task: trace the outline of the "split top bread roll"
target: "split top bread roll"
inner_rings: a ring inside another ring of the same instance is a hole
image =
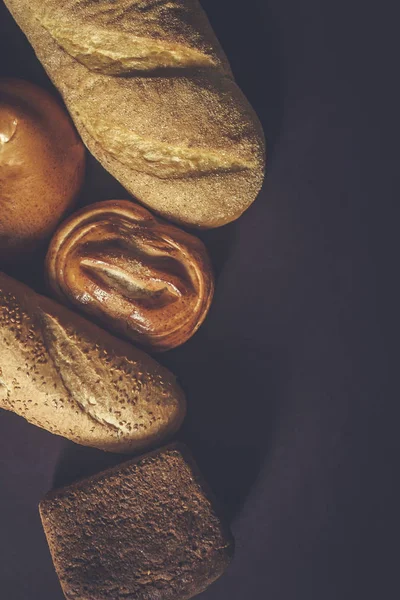
[[[56,0],[6,0],[6,4],[30,41],[50,77],[61,93],[84,142],[97,159],[141,202],[170,220],[198,227],[216,227],[236,219],[254,200],[262,184],[265,162],[264,138],[261,126],[254,112],[233,79],[228,63],[197,0],[158,1],[148,0],[88,0],[70,0],[60,3]]]
[[[149,350],[163,351],[176,347],[188,340],[198,329],[206,317],[213,296],[214,284],[211,266],[205,246],[198,238],[154,216],[142,206],[126,200],[113,200],[93,204],[77,212],[64,222],[53,237],[47,254],[46,265],[48,284],[56,298],[79,309],[93,317],[112,331],[116,332]]]
[[[0,273],[0,407],[14,412],[36,425],[80,444],[117,452],[129,452],[158,444],[175,432],[182,422],[185,412],[185,398],[173,375],[144,353],[121,341],[47,298],[38,295],[26,286]]]

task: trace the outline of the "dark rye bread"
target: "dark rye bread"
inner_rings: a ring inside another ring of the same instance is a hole
[[[67,600],[186,600],[203,591],[222,574],[232,558],[234,543],[228,528],[223,524],[217,514],[214,501],[187,448],[180,444],[173,444],[130,461],[60,490],[50,492],[40,503],[40,513],[55,567]]]

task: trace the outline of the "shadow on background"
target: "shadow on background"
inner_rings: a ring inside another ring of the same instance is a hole
[[[157,358],[176,373],[188,396],[189,406],[187,419],[179,437],[190,446],[201,469],[231,518],[238,512],[257,476],[260,464],[268,451],[268,441],[273,424],[276,407],[282,394],[285,377],[278,356],[268,356],[268,351],[238,339],[234,342],[234,332],[226,332],[225,339],[211,342],[208,336],[206,324],[196,336],[181,348]],[[283,93],[282,84],[283,78],[279,38],[272,19],[266,20],[264,6],[262,19],[258,18],[259,4],[258,0],[248,0],[245,9],[229,0],[204,0],[202,3],[229,59],[238,82],[260,117],[268,142],[268,156],[272,155],[279,133],[282,119]],[[4,5],[0,2],[0,53],[10,59],[1,61],[1,76],[24,78],[40,85],[58,96],[26,39],[13,22]],[[118,463],[128,457],[105,453],[66,442],[55,473],[54,485],[58,487]],[[78,206],[102,200],[129,197],[124,188],[109,175],[93,157],[89,156],[86,181]],[[218,229],[198,233],[208,247],[217,277],[221,273],[235,243],[239,224],[237,222]],[[6,271],[43,292],[43,252],[35,260]],[[263,65],[258,61],[263,56]]]
[[[232,519],[239,511],[258,474],[260,466],[267,454],[279,402],[284,395],[287,376],[282,367],[287,361],[278,355],[270,356],[262,349],[243,344],[217,344],[207,347],[204,339],[187,343],[192,346],[189,350],[182,348],[164,355],[162,362],[176,373],[188,396],[188,412],[185,423],[177,438],[189,446],[201,471],[224,508],[228,518]],[[71,441],[66,443],[55,472],[54,487],[60,487],[69,484],[78,479],[98,472],[128,459],[128,455],[117,455],[75,445]]]
[[[236,80],[255,110],[263,126],[267,142],[268,156],[273,153],[275,144],[279,136],[283,115],[284,74],[283,58],[281,54],[281,43],[278,30],[275,24],[273,15],[268,13],[267,3],[260,0],[248,0],[245,4],[228,0],[200,0],[229,60]],[[260,8],[262,4],[262,13]]]
[[[207,345],[206,331],[202,339],[193,339],[192,352],[185,352],[184,347],[170,353],[165,362],[172,371],[179,374],[179,379],[187,393],[188,401],[188,414],[179,438],[190,447],[201,470],[231,519],[239,512],[249,491],[258,475],[260,467],[268,451],[280,398],[284,395],[285,382],[287,378],[283,365],[287,364],[283,357],[277,355],[271,356],[268,351],[239,340],[235,343],[224,340]]]

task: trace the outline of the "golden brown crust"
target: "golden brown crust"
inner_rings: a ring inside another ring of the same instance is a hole
[[[0,251],[7,252],[7,259],[29,251],[48,238],[53,232],[66,212],[72,207],[79,192],[84,176],[85,154],[84,148],[67,113],[56,100],[45,91],[28,82],[12,79],[0,79]]]
[[[69,54],[64,42],[63,49],[40,20],[39,0],[7,0],[6,3],[31,42],[39,58],[62,95],[85,144],[101,163],[143,204],[170,220],[199,227],[215,227],[236,219],[254,200],[262,185],[265,163],[265,152],[262,128],[254,112],[234,81],[222,58],[211,65],[183,66],[171,70],[161,66],[150,73],[141,71],[129,76],[111,76],[87,66]],[[158,35],[161,42],[174,39],[175,30],[155,12],[152,24],[146,31],[156,31],[161,21],[167,29]],[[189,48],[204,53],[204,45],[185,37]],[[97,31],[109,31],[96,15],[92,27]],[[181,1],[189,15],[198,2]],[[168,14],[168,2],[153,3],[148,0],[142,5],[161,4]],[[136,24],[131,13],[125,25],[128,29]],[[214,56],[220,56],[219,46],[207,44],[218,49]],[[96,3],[88,2],[86,6],[93,8]],[[77,18],[73,11],[71,19]]]
[[[26,286],[0,273],[0,407],[22,416],[32,423],[80,444],[117,452],[128,452],[155,445],[174,433],[179,428],[185,413],[185,402],[183,394],[172,375],[144,353],[110,335],[96,326],[54,302],[35,293]]]
[[[144,208],[130,201],[118,200],[101,202],[88,206],[63,223],[53,238],[47,255],[46,266],[48,280],[51,290],[60,301],[74,306],[94,317],[112,331],[116,332],[149,349],[156,351],[168,350],[183,343],[196,332],[205,318],[212,300],[214,285],[210,262],[205,247],[199,239],[153,216]]]

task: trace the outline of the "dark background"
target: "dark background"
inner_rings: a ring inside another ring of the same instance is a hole
[[[180,438],[186,440],[231,520],[237,543],[236,559],[225,576],[201,596],[206,600],[350,600],[400,597],[399,569],[399,421],[397,314],[399,167],[399,38],[396,2],[365,3],[352,0],[247,0],[236,7],[232,0],[203,0],[203,4],[228,55],[238,81],[261,117],[268,141],[268,176],[258,200],[237,223],[201,235],[211,253],[218,279],[216,296],[208,319],[197,335],[181,348],[163,355],[161,360],[177,374],[188,394],[189,414]],[[0,415],[0,600],[61,600],[62,596],[41,528],[36,505],[47,490],[121,459],[77,446],[27,424],[20,418],[2,411]],[[0,1],[0,75],[20,76],[51,88],[29,46]],[[125,196],[120,187],[91,159],[82,202]],[[41,261],[25,266],[16,274],[41,290]]]

